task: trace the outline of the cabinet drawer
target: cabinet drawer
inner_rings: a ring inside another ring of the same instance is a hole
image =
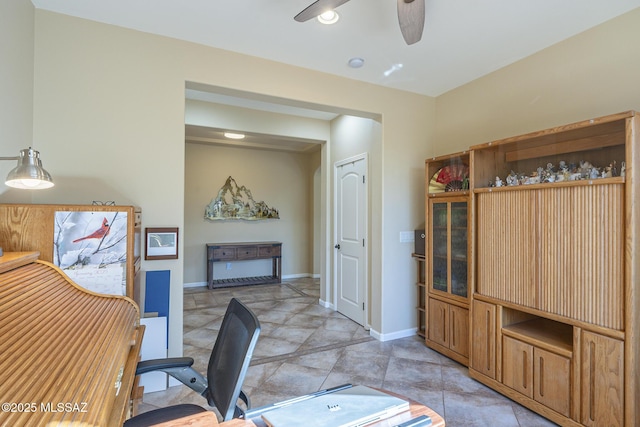
[[[280,256],[281,254],[281,247],[279,246],[259,246],[258,249],[258,256],[263,257],[267,257]]]
[[[256,258],[257,252],[257,248],[255,247],[238,247],[236,250],[236,255],[238,260],[243,260],[252,259]]]
[[[214,248],[213,251],[213,255],[212,259],[219,260],[232,260],[236,258],[236,248]]]

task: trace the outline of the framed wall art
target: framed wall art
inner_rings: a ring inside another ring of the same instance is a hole
[[[155,260],[178,259],[178,227],[157,227],[155,228],[145,228],[145,239],[146,245],[145,260]]]

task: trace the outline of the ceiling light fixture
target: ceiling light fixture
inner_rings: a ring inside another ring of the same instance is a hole
[[[338,13],[333,10],[329,10],[317,16],[318,21],[323,24],[327,24],[327,25],[336,23],[339,19],[339,17]]]
[[[21,150],[19,156],[13,157],[0,157],[0,160],[18,160],[17,166],[8,173],[5,184],[11,187],[21,189],[44,189],[53,187],[54,185],[51,175],[42,167],[42,163],[39,157],[39,152],[30,148]]]
[[[224,135],[226,138],[239,140],[245,138],[245,135],[241,133],[228,132],[224,132]]]
[[[364,60],[363,58],[355,57],[350,59],[349,58],[348,65],[352,68],[359,68],[363,66],[364,64]]]

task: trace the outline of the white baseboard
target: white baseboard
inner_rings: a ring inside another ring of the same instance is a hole
[[[387,334],[382,334],[370,328],[370,335],[376,339],[383,342],[407,337],[411,336],[416,335],[417,328],[412,328],[404,330],[395,332]]]
[[[321,299],[319,299],[319,305],[323,306],[322,307],[331,309],[335,311],[336,310],[333,304],[327,301],[325,301]]]
[[[283,280],[303,278],[320,278],[320,275],[313,274],[309,273],[301,273],[299,274],[283,275],[282,278]],[[207,287],[207,281],[204,282],[192,282],[183,284],[183,288]]]
[[[192,282],[190,283],[185,283],[183,284],[183,288],[190,288],[201,287],[205,287],[207,286],[207,282]]]
[[[309,273],[299,273],[301,274],[297,274],[283,275],[282,278],[284,280],[291,279],[304,278],[308,278],[313,276]]]

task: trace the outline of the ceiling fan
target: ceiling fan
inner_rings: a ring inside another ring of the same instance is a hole
[[[397,9],[399,22],[401,31],[406,43],[410,45],[420,41],[423,32],[425,17],[425,0],[397,0]],[[299,22],[303,22],[316,17],[329,10],[334,9],[350,0],[317,0],[293,18]]]

